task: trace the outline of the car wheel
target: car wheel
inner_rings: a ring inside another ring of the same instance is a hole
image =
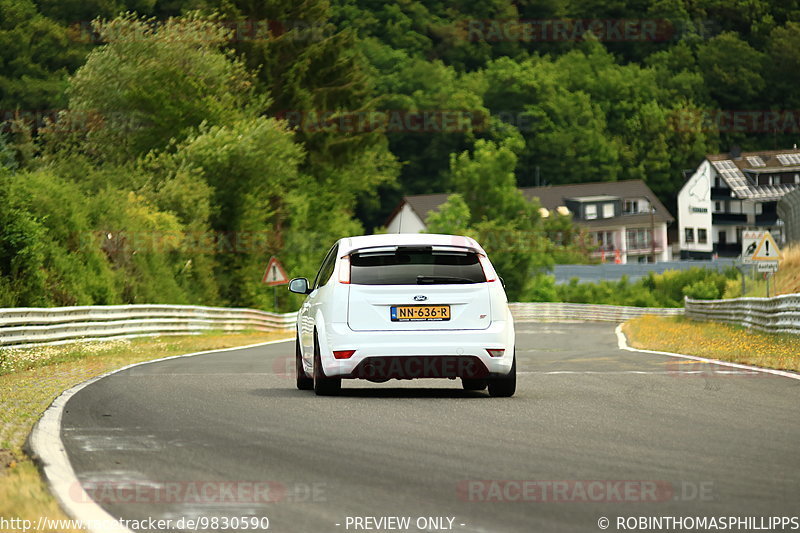
[[[487,379],[474,379],[462,378],[462,385],[464,390],[471,391],[479,391],[487,389]]]
[[[327,378],[322,367],[319,345],[315,337],[314,350],[313,386],[316,395],[323,396],[334,395],[338,394],[341,389],[341,378]]]
[[[493,397],[510,397],[514,395],[516,388],[516,357],[514,356],[511,369],[508,375],[488,380],[488,385],[489,395]]]
[[[313,390],[313,379],[307,376],[303,367],[299,338],[296,342],[296,385],[299,390]]]

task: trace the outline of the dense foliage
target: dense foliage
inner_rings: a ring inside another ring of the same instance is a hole
[[[516,192],[516,186],[641,178],[671,207],[686,170],[695,167],[702,155],[738,145],[745,149],[787,147],[796,142],[798,123],[738,129],[718,122],[719,111],[796,110],[800,105],[800,1],[764,0],[475,1],[263,0],[0,0],[0,294],[0,306],[143,302],[183,302],[272,307],[272,294],[258,282],[269,255],[279,255],[291,275],[313,275],[324,250],[336,238],[380,228],[403,194],[457,192],[431,223],[431,230],[475,234],[491,252],[514,297],[550,297],[543,271],[554,262],[586,262],[588,246],[567,216],[543,213]],[[586,33],[588,19],[657,26],[642,38]],[[573,32],[523,38],[509,30],[521,25],[566,23]],[[282,309],[294,308],[298,299],[280,290]],[[708,280],[696,280],[695,294],[712,294]],[[413,122],[416,113],[427,113],[422,128]]]

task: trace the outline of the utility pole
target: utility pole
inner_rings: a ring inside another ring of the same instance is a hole
[[[655,210],[654,206],[650,198],[646,197],[647,202],[648,200],[650,214],[651,230],[650,238],[651,242],[651,259],[652,263],[656,263],[656,254],[655,231],[655,222],[654,218]]]

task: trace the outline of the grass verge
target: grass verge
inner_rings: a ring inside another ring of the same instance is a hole
[[[737,363],[782,370],[800,372],[800,356],[797,349],[800,339],[799,335],[766,333],[726,324],[693,321],[681,316],[673,317],[658,317],[650,315],[630,320],[622,326],[630,347],[699,356]]]
[[[193,352],[227,348],[286,338],[286,332],[247,332],[229,334],[213,333],[200,335],[131,339],[1,351],[0,361],[0,518],[30,520],[36,524],[40,516],[55,520],[68,519],[50,493],[33,462],[22,450],[25,440],[36,422],[54,399],[63,391],[88,379],[134,363]],[[60,527],[41,530],[62,532],[76,530]]]

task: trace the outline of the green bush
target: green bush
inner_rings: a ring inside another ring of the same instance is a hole
[[[667,271],[662,274],[649,273],[646,277],[632,283],[625,276],[618,282],[602,281],[595,283],[580,283],[576,277],[565,284],[556,285],[553,277],[539,274],[531,278],[529,287],[524,294],[523,301],[553,301],[645,307],[682,307],[684,296],[699,299],[716,299],[722,297],[730,280],[735,280],[737,272],[734,268],[721,272],[714,270],[694,267],[684,271]]]
[[[687,297],[695,299],[718,299],[722,296],[716,284],[710,280],[702,280],[694,283],[683,288],[683,294]]]

